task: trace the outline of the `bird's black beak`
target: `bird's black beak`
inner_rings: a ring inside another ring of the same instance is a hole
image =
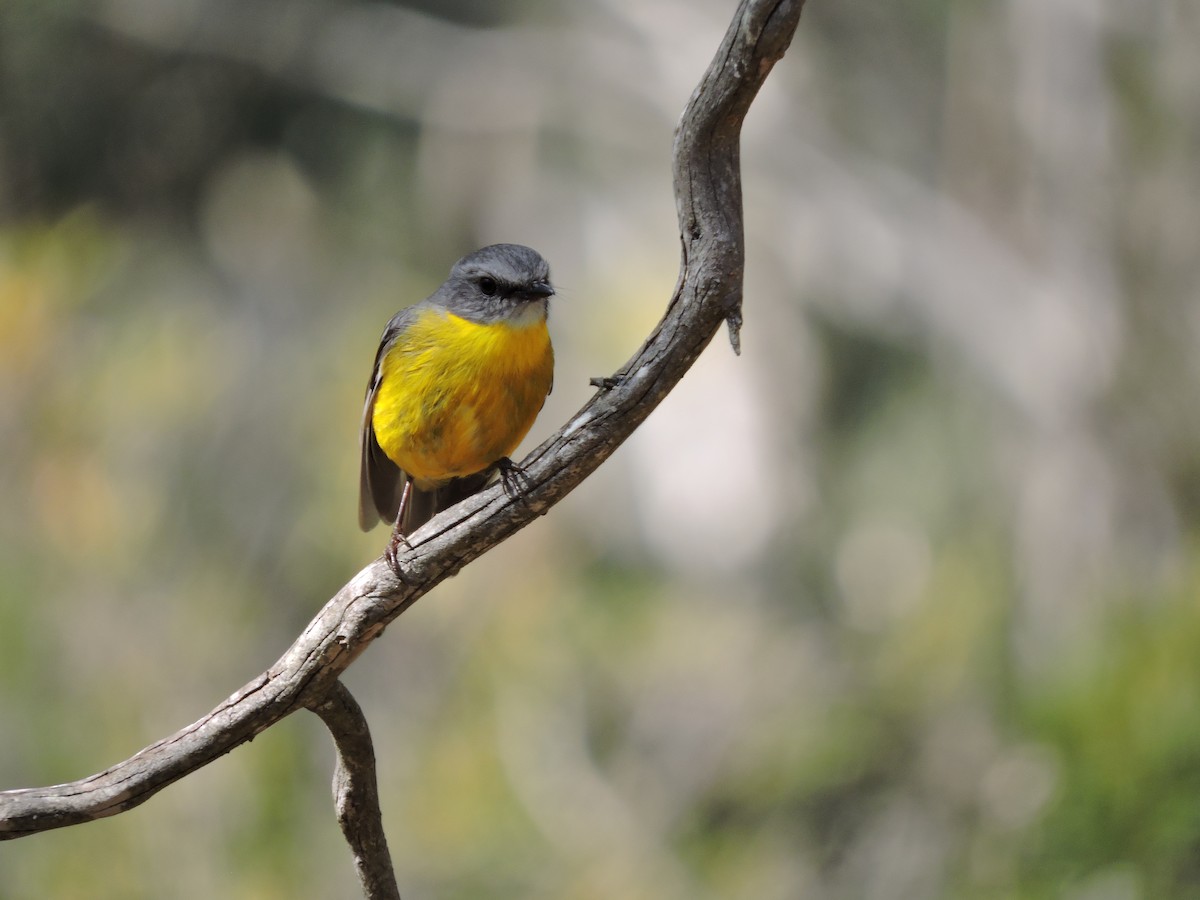
[[[531,284],[521,290],[520,294],[522,298],[528,300],[544,299],[556,294],[553,288],[547,281],[538,281]]]

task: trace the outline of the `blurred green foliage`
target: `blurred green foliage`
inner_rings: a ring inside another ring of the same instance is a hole
[[[748,255],[744,357],[716,344],[625,449],[553,512],[408,611],[347,674],[375,733],[386,826],[405,898],[1054,898],[1116,900],[1200,897],[1200,426],[1196,414],[1200,208],[1198,20],[1168,3],[810,3],[794,45],[752,110],[744,141]],[[618,369],[658,317],[672,288],[678,249],[668,174],[671,127],[722,33],[733,4],[386,3],[3,0],[0,24],[0,788],[63,782],[97,771],[195,719],[275,660],[324,601],[381,550],[386,535],[354,529],[359,404],[380,328],[394,310],[427,294],[459,254],[494,240],[529,242],[553,263],[557,385],[532,438],[546,437],[589,397],[588,378]],[[123,816],[0,845],[0,898],[351,897],[358,887],[327,796],[333,756],[318,721],[300,714]]]

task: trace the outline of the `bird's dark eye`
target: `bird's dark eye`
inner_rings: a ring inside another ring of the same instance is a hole
[[[478,284],[480,289],[485,296],[493,296],[497,293],[498,287],[496,280],[486,276],[479,279]]]

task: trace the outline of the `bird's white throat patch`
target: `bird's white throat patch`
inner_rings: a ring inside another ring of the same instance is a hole
[[[545,322],[547,315],[547,305],[545,301],[539,301],[518,304],[507,317],[510,326],[519,329],[537,326]]]

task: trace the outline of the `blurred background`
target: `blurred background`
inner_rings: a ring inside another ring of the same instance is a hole
[[[796,40],[751,111],[743,139],[748,258],[743,356],[722,337],[625,448],[549,515],[448,582],[399,619],[347,674],[376,735],[386,826],[405,898],[1065,898],[1079,900],[1200,897],[1200,425],[1200,303],[1200,15],[1173,0],[1002,0],[994,3],[809,1]],[[449,0],[400,3],[299,0],[0,0],[0,789],[58,783],[94,773],[192,721],[272,663],[334,591],[382,550],[387,532],[355,528],[359,407],[379,333],[391,313],[430,292],[460,254],[495,240],[532,244],[553,264],[557,385],[529,441],[543,441],[591,396],[588,378],[617,370],[663,312],[679,255],[669,171],[672,127],[725,30],[734,0]],[[0,898],[316,898],[357,896],[357,878],[330,809],[330,741],[315,717],[300,713],[129,814],[0,845]]]

